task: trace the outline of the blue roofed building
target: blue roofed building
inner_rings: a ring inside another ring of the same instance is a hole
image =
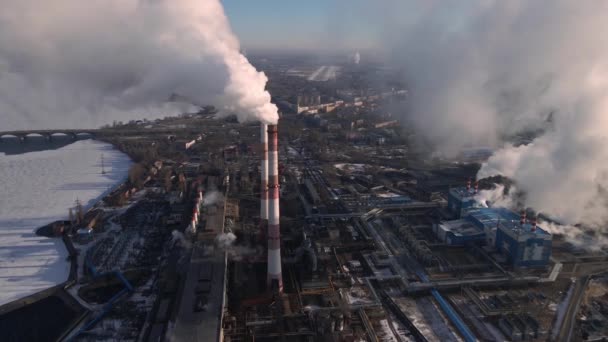
[[[435,235],[445,244],[455,246],[461,246],[474,243],[483,244],[485,240],[485,235],[484,231],[474,224],[469,218],[456,220],[444,221],[433,227]]]
[[[477,201],[475,199],[475,190],[469,187],[462,187],[450,188],[448,195],[448,209],[453,213],[454,213],[456,218],[460,218],[467,209],[475,207],[477,205]]]
[[[461,246],[474,243],[492,248],[501,254],[504,262],[516,267],[543,267],[548,265],[551,254],[552,240],[552,235],[538,226],[529,222],[521,224],[519,215],[505,208],[477,208],[474,204],[465,209],[461,210],[462,218],[457,220],[443,221],[433,228],[436,235],[442,242],[454,246]]]
[[[499,221],[496,237],[496,248],[500,253],[504,255],[508,263],[515,267],[543,267],[548,265],[551,254],[552,240],[552,235],[534,224],[528,223],[521,224],[518,220]]]
[[[515,213],[505,208],[470,208],[465,214],[468,219],[484,232],[487,246],[495,246],[496,240],[496,234],[498,226],[498,222],[503,221],[519,220],[519,216]]]
[[[443,221],[434,227],[434,232],[441,241],[449,245],[464,245],[468,243],[473,243],[484,244],[490,246],[494,246],[496,237],[497,223],[501,220],[511,220],[520,218],[515,213],[503,208],[478,208],[473,205],[462,211],[462,218],[457,220]]]

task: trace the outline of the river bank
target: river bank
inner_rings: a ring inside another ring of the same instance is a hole
[[[43,237],[35,234],[36,229],[54,221],[66,219],[70,208],[78,198],[85,210],[93,205],[115,187],[126,179],[131,162],[129,157],[115,149],[110,144],[91,140],[83,140],[55,149],[12,155],[3,155],[0,159],[0,183],[4,184],[0,191],[0,271],[0,305],[4,304],[60,284],[67,280],[70,269],[67,250],[61,239]]]

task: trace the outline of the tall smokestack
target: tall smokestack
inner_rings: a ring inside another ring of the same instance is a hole
[[[476,180],[474,184],[474,193],[476,194],[478,193],[479,185],[479,181]]]
[[[279,188],[278,161],[278,129],[277,125],[268,125],[268,135],[269,151],[268,166],[269,180],[268,189],[269,193],[268,224],[268,283],[272,289],[278,289],[279,293],[283,291],[282,275],[281,268],[280,235]]]
[[[536,215],[533,219],[531,228],[531,232],[535,232],[537,227],[537,217]]]
[[[520,218],[520,224],[523,226],[526,222],[526,211],[524,210],[522,210]]]
[[[470,191],[471,187],[471,178],[468,178],[466,185],[467,194]]]
[[[268,224],[268,155],[268,125],[264,123],[261,123],[261,143],[262,147],[261,156],[261,166],[260,168],[261,172],[260,195],[260,235],[263,236]]]

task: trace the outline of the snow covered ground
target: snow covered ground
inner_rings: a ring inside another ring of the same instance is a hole
[[[39,227],[60,219],[67,219],[69,209],[78,198],[87,209],[126,178],[131,162],[128,156],[116,150],[109,144],[91,140],[82,140],[55,150],[33,152],[17,155],[0,155],[0,305],[7,303],[43,290],[66,281],[69,275],[70,263],[66,260],[67,251],[61,239],[40,237],[35,234],[35,230]],[[101,157],[102,153],[106,173],[101,175]]]
[[[401,309],[408,317],[412,322],[429,341],[461,341],[461,338],[452,332],[447,319],[429,296],[416,299],[402,297],[396,298],[396,302]]]
[[[352,172],[363,173],[368,166],[367,164],[363,164],[343,163],[337,163],[339,164],[334,164],[334,167],[338,169],[343,171]]]
[[[326,81],[335,79],[337,75],[340,70],[340,66],[327,66],[323,65],[325,66],[321,66],[309,75],[308,80],[311,81],[320,81],[324,82]]]

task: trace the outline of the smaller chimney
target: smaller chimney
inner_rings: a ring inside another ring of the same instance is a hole
[[[531,232],[535,232],[537,227],[537,216],[535,216],[532,221]]]
[[[476,194],[478,193],[479,185],[479,181],[476,180],[474,184],[474,193]]]
[[[526,211],[524,210],[522,210],[520,218],[520,224],[523,226],[526,222]]]
[[[470,177],[467,181],[466,186],[467,192],[469,192],[471,188],[471,179]]]

